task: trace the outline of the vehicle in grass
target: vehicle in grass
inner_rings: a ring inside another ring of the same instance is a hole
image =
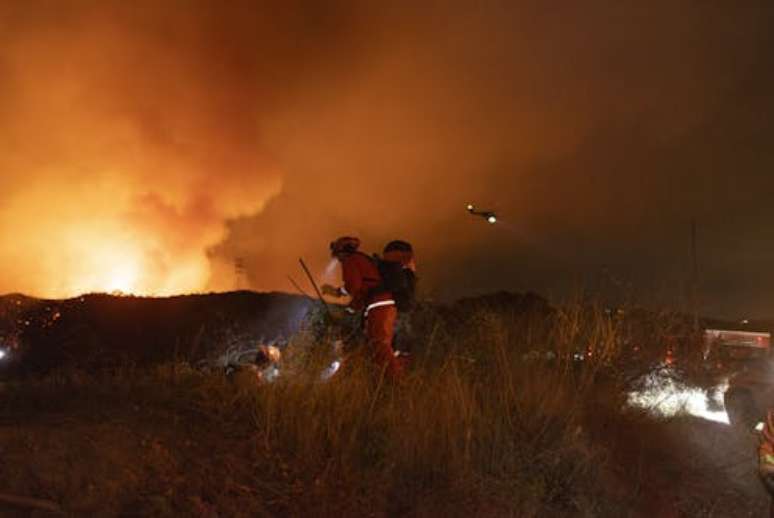
[[[729,420],[732,425],[752,431],[758,424],[764,421],[767,410],[774,408],[774,359],[768,357],[766,360],[751,365],[731,377],[724,395],[724,403]]]
[[[729,422],[734,426],[752,431],[763,419],[767,410],[774,407],[774,359],[771,355],[771,337],[770,332],[742,330],[706,329],[705,334],[705,358],[717,372],[727,373],[728,379],[728,387],[725,391],[723,399]]]

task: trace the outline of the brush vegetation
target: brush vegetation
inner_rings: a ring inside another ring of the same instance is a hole
[[[452,309],[419,308],[412,320],[413,361],[404,379],[391,384],[370,363],[363,348],[354,348],[336,377],[323,383],[319,374],[332,362],[334,333],[321,333],[318,325],[298,333],[286,348],[278,381],[259,385],[249,373],[228,377],[220,372],[203,372],[181,361],[137,368],[130,365],[87,372],[72,368],[55,371],[41,377],[5,382],[0,390],[0,492],[49,499],[70,514],[166,516],[460,516],[625,516],[631,506],[649,497],[648,488],[623,457],[633,441],[625,434],[648,418],[625,407],[626,395],[640,374],[663,352],[664,337],[675,333],[672,324],[645,333],[606,312],[578,304],[555,310],[539,307],[512,309],[473,304]],[[583,363],[575,360],[578,353],[590,354]]]

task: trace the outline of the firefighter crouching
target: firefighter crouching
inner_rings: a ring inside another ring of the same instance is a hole
[[[322,288],[324,294],[335,296],[350,296],[351,300],[347,308],[350,313],[362,313],[366,338],[375,363],[384,371],[387,378],[395,380],[402,374],[402,365],[394,353],[393,344],[394,331],[397,315],[396,303],[391,292],[384,289],[382,279],[376,261],[371,257],[359,251],[360,241],[357,237],[342,237],[330,244],[331,255],[341,263],[344,286],[339,289],[326,284]]]

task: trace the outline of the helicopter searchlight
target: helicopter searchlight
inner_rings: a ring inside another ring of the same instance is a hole
[[[477,210],[473,204],[469,204],[465,207],[469,213],[474,216],[480,217],[486,220],[489,224],[493,224],[497,223],[498,219],[496,213],[492,211],[484,210]]]

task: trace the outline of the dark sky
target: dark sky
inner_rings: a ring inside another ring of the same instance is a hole
[[[320,272],[327,265],[326,244],[340,233],[357,233],[371,251],[397,236],[415,243],[425,293],[442,299],[503,289],[533,290],[558,299],[581,290],[614,300],[683,307],[691,273],[690,221],[697,220],[700,293],[703,311],[720,315],[774,317],[774,121],[774,5],[769,1],[546,2],[542,1],[422,2],[267,1],[235,2],[174,1],[148,2],[0,0],[0,251],[1,290],[60,296],[100,288],[159,294],[234,286],[233,258],[243,257],[253,289],[291,289],[285,275],[299,276],[296,260],[302,254]],[[498,211],[502,224],[490,226],[464,212],[469,201]]]

